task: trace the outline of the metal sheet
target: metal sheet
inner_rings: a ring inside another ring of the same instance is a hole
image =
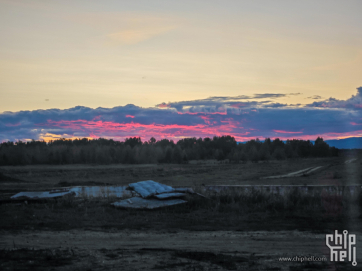
[[[162,193],[164,194],[159,194],[154,196],[158,199],[163,199],[174,198],[183,197],[187,195],[184,193]]]
[[[126,186],[113,187],[97,186],[91,186],[89,187],[76,187],[59,189],[47,191],[25,192],[20,192],[10,198],[13,199],[25,198],[30,199],[42,199],[60,197],[64,196],[68,194],[74,194],[75,197],[116,197],[120,198],[126,196],[132,196],[131,191],[126,190]]]
[[[129,199],[113,203],[111,205],[122,208],[143,209],[154,209],[169,206],[181,204],[188,202],[180,199],[161,200],[155,199],[146,199],[138,197],[134,197]]]
[[[148,197],[157,194],[175,192],[186,192],[193,193],[192,188],[177,188],[175,189],[169,186],[152,181],[144,181],[128,185],[136,191],[125,190],[129,186],[83,186],[63,188],[47,191],[21,192],[11,197],[13,199],[21,198],[22,197],[30,199],[39,199],[59,197],[72,193],[77,197],[116,197],[121,198],[126,196],[128,197],[137,196]]]
[[[143,181],[135,183],[129,184],[129,188],[130,187],[144,198],[146,198],[157,194],[173,192],[174,190],[175,189],[170,186],[169,186],[155,182],[151,180],[147,180],[149,181]]]
[[[126,190],[127,186],[91,186],[87,187],[74,187],[69,190],[74,192],[76,197],[104,197],[102,198],[111,197],[118,197],[120,198],[126,196],[131,196],[131,192],[128,190]]]
[[[13,199],[25,198],[28,199],[39,199],[52,198],[61,197],[68,194],[72,194],[72,192],[71,191],[65,192],[56,192],[44,191],[41,191],[37,192],[20,192],[10,198]]]

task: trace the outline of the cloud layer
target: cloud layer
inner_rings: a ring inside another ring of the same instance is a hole
[[[5,112],[0,115],[0,141],[15,141],[19,140],[42,139],[48,140],[63,137],[67,138],[84,137],[96,138],[101,137],[122,140],[127,137],[140,136],[143,140],[147,140],[151,137],[172,139],[176,140],[186,137],[208,137],[224,135],[233,135],[239,142],[254,138],[277,137],[284,139],[292,138],[307,139],[315,139],[318,135],[327,139],[342,138],[354,136],[362,136],[362,88],[358,88],[357,94],[346,100],[329,99],[304,106],[278,103],[276,99],[285,97],[285,94],[259,94],[252,96],[220,97],[211,97],[206,99],[168,103],[161,103],[152,108],[144,108],[133,105],[129,105],[110,108],[98,108],[94,109],[81,106],[63,110],[55,109],[13,112]],[[299,95],[297,93],[287,95]]]
[[[309,107],[328,108],[344,108],[362,110],[362,87],[358,87],[360,88],[357,88],[357,94],[352,96],[350,99],[344,100],[339,100],[334,98],[330,98],[327,100],[316,102],[313,103],[308,105]]]

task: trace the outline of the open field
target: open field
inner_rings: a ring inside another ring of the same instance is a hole
[[[356,185],[362,183],[362,157],[356,155],[351,157],[318,158],[287,160],[275,160],[259,163],[233,164],[215,161],[192,161],[188,164],[178,164],[114,165],[66,165],[4,166],[0,167],[0,172],[13,179],[1,177],[1,193],[7,192],[11,193],[23,190],[46,189],[54,187],[97,185],[126,185],[130,183],[149,179],[172,186],[228,185]],[[270,179],[264,177],[282,175],[314,167],[321,167],[311,174],[306,176]],[[353,159],[357,159],[348,164],[344,162]]]
[[[1,167],[1,198],[5,199],[20,191],[33,191],[66,186],[123,185],[148,179],[174,186],[190,186],[206,195],[206,199],[189,195],[187,204],[149,211],[116,209],[109,204],[117,199],[77,198],[68,197],[40,202],[34,202],[0,205],[0,264],[0,270],[207,270],[361,270],[362,232],[362,195],[349,196],[336,194],[317,196],[300,194],[296,189],[285,195],[273,195],[253,190],[247,193],[234,190],[218,192],[205,190],[202,185],[362,185],[361,157],[317,158],[242,164],[233,164],[211,161],[177,165],[170,164],[152,165],[80,165]],[[332,264],[329,260],[329,250],[325,243],[325,234],[345,230],[357,235],[358,266],[353,268],[350,262]],[[302,262],[282,262],[279,258],[296,256],[328,257],[328,261]],[[283,175],[321,166],[310,174],[279,178],[267,179],[263,177]]]

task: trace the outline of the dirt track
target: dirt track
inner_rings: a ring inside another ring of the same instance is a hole
[[[270,179],[287,178],[296,177],[307,176],[311,174],[317,172],[315,171],[320,170],[324,167],[322,166],[318,166],[316,167],[311,167],[294,172],[282,175],[273,176],[263,177],[260,179]]]

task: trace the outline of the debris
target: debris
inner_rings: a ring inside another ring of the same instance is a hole
[[[135,191],[131,190],[131,193],[132,197],[141,197],[141,195]]]
[[[129,184],[129,188],[130,187],[144,198],[145,198],[158,194],[173,192],[174,190],[175,189],[170,186],[169,186],[155,182],[151,180],[147,180],[149,181],[143,181]]]
[[[187,196],[186,195],[185,193],[165,193],[161,194],[155,195],[156,198],[161,199],[175,198]]]
[[[162,200],[154,199],[146,199],[139,197],[133,197],[133,198],[126,200],[124,200],[110,204],[116,207],[128,208],[141,209],[152,209],[169,206],[185,203],[188,201],[177,199]]]
[[[109,187],[99,186],[93,186],[89,187],[74,187],[70,188],[56,189],[48,191],[28,192],[20,192],[10,198],[13,199],[41,199],[54,198],[61,197],[67,195],[73,195],[76,197],[116,197],[120,198],[126,196],[132,196],[131,191],[126,190],[126,186],[117,186],[119,187],[113,186]]]
[[[52,198],[61,197],[68,194],[72,194],[74,192],[69,191],[65,192],[56,192],[44,191],[41,191],[37,192],[20,192],[10,198],[13,199],[20,199],[24,198],[25,199],[39,199]]]
[[[180,204],[188,202],[180,199],[170,199],[173,198],[185,197],[187,193],[197,194],[190,188],[176,188],[155,182],[151,180],[128,184],[130,189],[132,189],[131,192],[133,194],[139,195],[139,197],[133,197],[130,199],[112,203],[113,206],[118,207],[128,208],[143,209],[151,209]]]
[[[49,193],[52,194],[56,193],[69,192],[69,188],[61,188],[63,189],[58,189],[50,190]]]
[[[190,188],[176,188],[152,181],[151,180],[128,184],[130,186],[101,186],[79,187],[69,187],[47,191],[31,192],[21,192],[11,197],[11,200],[36,200],[61,197],[67,195],[72,195],[75,197],[114,197],[121,198],[126,196],[131,198],[116,202],[111,204],[117,207],[132,208],[140,208],[151,209],[184,203],[188,202],[180,199],[174,199],[186,196],[186,193],[195,194],[205,197],[203,195],[196,193]]]
[[[131,192],[127,190],[125,186],[92,186],[88,187],[74,187],[69,190],[72,191],[76,194],[76,197],[104,197],[102,198],[111,197],[116,197],[121,198],[125,196],[131,196]]]

